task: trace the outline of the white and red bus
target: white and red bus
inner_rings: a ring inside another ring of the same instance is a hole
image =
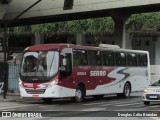
[[[80,102],[84,100],[85,96],[92,96],[96,98],[102,98],[106,94],[116,94],[121,97],[129,97],[131,92],[136,91],[142,90],[150,84],[150,68],[149,53],[146,51],[132,50],[128,50],[110,46],[101,45],[101,47],[84,46],[69,44],[45,44],[43,45],[38,45],[29,47],[25,49],[23,56],[20,72],[19,87],[20,85],[20,93],[21,97],[31,97],[42,98],[45,102],[49,102],[54,98],[63,98],[68,97],[73,98],[76,102]]]

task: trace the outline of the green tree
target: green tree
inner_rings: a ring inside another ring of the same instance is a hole
[[[88,32],[89,32],[96,35],[97,34],[102,35],[106,33],[107,32],[113,32],[114,26],[114,22],[111,17],[106,17],[102,18],[90,19],[89,18],[87,22],[88,28]]]
[[[65,30],[69,32],[70,33],[74,34],[81,33],[86,33],[86,32],[88,28],[87,24],[87,20],[86,19],[84,20],[79,20],[67,21],[64,26]]]
[[[114,30],[114,22],[111,17],[104,17],[102,18],[87,19],[79,20],[75,20],[64,22],[59,22],[42,24],[27,26],[11,28],[10,27],[9,31],[14,33],[19,34],[33,33],[37,32],[42,33],[48,35],[58,34],[69,33],[75,34],[80,33],[91,33],[97,40],[98,36],[102,36],[106,33],[108,32],[112,33]],[[147,13],[135,14],[130,17],[126,23],[126,29],[128,30],[137,31],[135,30],[141,31],[150,30],[159,31],[160,29],[160,12],[155,12],[151,13]]]
[[[149,13],[135,14],[130,17],[126,23],[126,28],[129,30],[135,30],[133,31],[140,30],[142,31],[147,30],[153,30],[155,31],[159,29],[160,27],[160,14],[159,12],[155,12],[153,13]]]
[[[40,24],[34,25],[31,26],[31,30],[33,33],[37,32],[48,35],[52,35],[58,33],[59,29],[59,23],[48,23],[44,24]]]
[[[103,18],[89,19],[88,18],[87,24],[88,28],[88,32],[92,34],[94,36],[95,40],[95,41],[97,44],[101,43],[101,39],[97,39],[107,33],[112,33],[114,29],[114,22],[111,17],[105,17]]]

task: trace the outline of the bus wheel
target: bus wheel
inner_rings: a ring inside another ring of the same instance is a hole
[[[124,98],[130,97],[131,89],[130,85],[128,84],[130,83],[125,83],[123,93],[122,94]]]
[[[149,105],[151,103],[148,101],[143,101],[144,105]]]
[[[84,99],[85,94],[84,93],[84,89],[81,87],[77,87],[75,94],[74,101],[78,103],[82,102]]]
[[[103,99],[104,95],[93,95],[93,98],[97,100]]]
[[[42,99],[44,103],[51,103],[52,102],[52,98],[44,98]]]

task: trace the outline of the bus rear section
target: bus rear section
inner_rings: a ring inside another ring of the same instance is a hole
[[[20,93],[21,97],[25,97],[40,98],[47,102],[51,101],[54,98],[64,98],[69,97],[73,99],[77,102],[80,102],[84,100],[85,96],[92,96],[96,98],[102,98],[106,94],[110,94],[114,93],[118,96],[125,97],[129,97],[132,91],[137,91],[142,90],[149,85],[150,81],[150,71],[149,56],[148,52],[142,51],[124,50],[116,48],[105,48],[97,47],[79,46],[67,44],[50,44],[48,45],[44,45],[32,46],[25,50],[20,71],[20,80],[19,78]]]

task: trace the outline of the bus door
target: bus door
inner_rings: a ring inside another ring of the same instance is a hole
[[[64,88],[70,88],[68,89],[73,88],[74,88],[75,85],[72,79],[72,70],[73,72],[72,65],[72,52],[71,48],[66,48],[61,52],[60,57],[60,80],[59,85],[65,87],[60,89],[62,90],[60,91],[64,91],[61,93],[61,96],[68,96],[73,95],[73,93],[67,92],[66,91]]]
[[[84,83],[86,85],[88,78],[89,73],[88,68],[87,52],[86,50],[82,49],[73,49],[73,67],[72,78],[75,82],[75,86],[76,84],[75,88],[76,90],[77,85],[80,83]]]
[[[89,73],[90,71],[89,75],[90,73],[89,78],[89,80],[90,84],[88,84],[88,88],[91,89],[95,89],[97,86],[101,81],[102,74],[101,73],[101,52],[98,50],[99,51],[95,50],[88,50],[88,58],[89,64],[88,62],[89,66]]]

